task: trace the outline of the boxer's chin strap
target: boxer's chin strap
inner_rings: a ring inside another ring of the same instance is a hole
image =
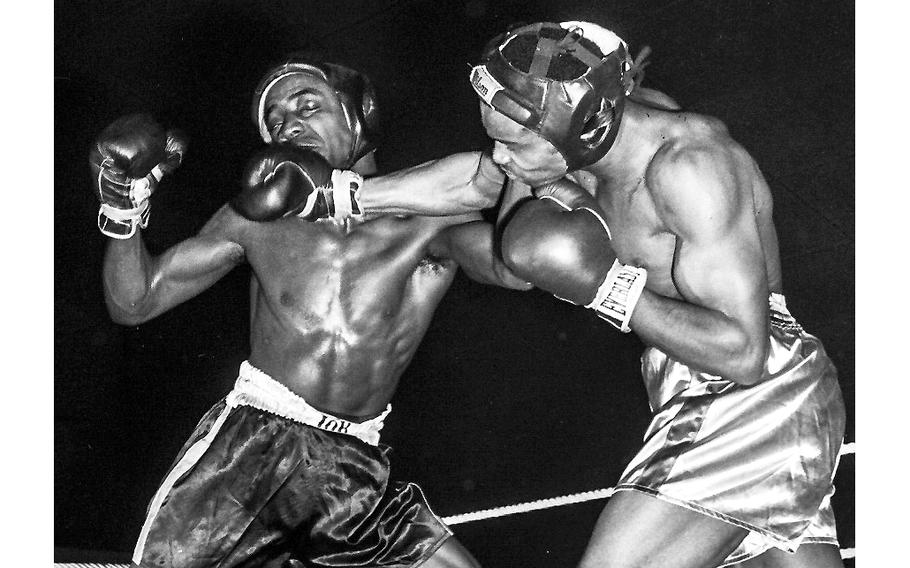
[[[647,277],[647,269],[623,264],[616,259],[591,303],[584,306],[592,309],[602,318],[622,332],[627,333],[631,331],[629,324],[634,309],[644,289]]]

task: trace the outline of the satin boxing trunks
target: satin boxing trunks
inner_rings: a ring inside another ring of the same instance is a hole
[[[389,447],[379,444],[379,432],[390,409],[365,423],[354,423],[320,412],[269,376],[244,361],[233,390],[202,418],[152,500],[132,561],[144,567],[280,567],[289,559],[301,562],[287,565],[308,567],[417,566],[431,556],[452,533],[430,509],[417,484],[389,482]]]
[[[623,473],[616,490],[636,490],[751,531],[737,549],[727,557],[721,567],[752,558],[774,546],[793,553],[801,543],[827,543],[837,545],[835,522],[830,502],[844,430],[845,410],[835,368],[817,338],[805,332],[788,312],[783,295],[770,295],[771,352],[766,365],[768,379],[749,387],[693,370],[653,347],[647,348],[642,357],[642,372],[653,413],[643,447]]]

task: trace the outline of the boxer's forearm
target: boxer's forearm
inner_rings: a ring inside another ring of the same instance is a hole
[[[103,266],[103,285],[105,299],[110,316],[118,323],[135,324],[138,313],[142,311],[141,307],[147,297],[152,277],[151,273],[153,262],[142,241],[140,230],[127,240],[109,240]]]
[[[366,179],[357,196],[359,204],[364,213],[407,214],[434,216],[444,216],[462,214],[492,207],[497,203],[502,187],[504,177],[488,156],[482,157],[482,152],[466,152],[427,162],[386,175]]]
[[[149,320],[195,296],[207,289],[245,259],[244,250],[232,235],[247,222],[225,204],[198,234],[176,244],[157,256],[152,256],[143,244],[140,230],[128,240],[109,239],[103,267],[103,283],[106,305],[113,321],[127,325],[137,325]]]
[[[632,314],[631,328],[647,344],[656,346],[691,367],[747,386],[761,380],[768,347],[768,336],[749,329],[748,324],[720,312],[680,300],[664,297],[645,289]]]

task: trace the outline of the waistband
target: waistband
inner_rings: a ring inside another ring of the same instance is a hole
[[[261,370],[244,361],[240,366],[239,375],[233,389],[225,400],[230,407],[248,406],[326,431],[353,436],[370,445],[377,446],[384,420],[391,410],[391,404],[378,416],[366,421],[358,423],[337,417],[314,408],[302,398]]]
[[[801,334],[805,332],[802,327],[794,318],[787,309],[785,295],[773,291],[769,296],[769,309],[770,324],[783,330],[795,332]]]

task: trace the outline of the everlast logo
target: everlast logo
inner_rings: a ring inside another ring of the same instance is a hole
[[[622,331],[629,331],[624,328],[629,312],[629,298],[638,276],[636,272],[629,270],[620,270],[618,274],[612,277],[606,296],[596,306],[592,306],[600,317]]]
[[[348,429],[351,423],[347,421],[327,416],[323,414],[322,417],[317,425],[317,427],[324,430],[346,434],[348,434]]]
[[[621,317],[625,317],[629,293],[636,278],[636,274],[625,273],[621,272],[614,280],[611,288],[601,305],[606,308],[612,311]]]

